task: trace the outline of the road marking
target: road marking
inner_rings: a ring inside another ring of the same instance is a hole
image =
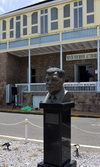
[[[93,148],[100,149],[100,147],[98,146],[85,145],[80,144],[79,143],[80,147],[89,148]],[[76,144],[71,144],[73,146]]]
[[[6,138],[16,140],[25,140],[25,138],[18,137],[12,136],[0,135],[1,138]],[[32,139],[28,139],[28,141],[39,142],[43,143],[43,140]]]
[[[0,135],[1,138],[5,138],[17,140],[25,140],[25,138],[18,137],[12,136]],[[79,144],[81,148],[82,147],[87,148],[91,148],[100,149],[100,147],[98,146],[85,145]],[[28,139],[28,141],[38,142],[43,143],[43,140],[32,139]],[[71,144],[71,146],[74,146],[76,144]]]
[[[100,124],[91,124],[91,126],[100,126]]]

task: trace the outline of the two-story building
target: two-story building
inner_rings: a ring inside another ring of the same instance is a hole
[[[99,112],[100,106],[99,102],[100,98],[100,18],[99,20],[100,12],[100,0],[45,0],[45,1],[21,8],[4,14],[0,16],[0,93],[0,100],[1,106],[5,106],[12,102],[12,91],[11,87],[15,85],[17,88],[16,103],[21,106],[30,105],[37,109],[39,101],[42,101],[46,93],[45,82],[45,75],[46,69],[50,66],[59,67],[65,70],[66,76],[66,81],[64,85],[71,93],[72,97],[76,102],[76,106],[75,110],[80,111],[91,111]],[[16,95],[16,89],[15,92]]]

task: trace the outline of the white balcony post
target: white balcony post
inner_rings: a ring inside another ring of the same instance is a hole
[[[98,40],[97,43],[97,53],[98,51],[97,60],[97,91],[100,92],[100,40]]]
[[[60,45],[60,69],[64,68],[63,67],[63,58],[62,55],[63,57],[62,52],[62,45]]]
[[[28,90],[30,93],[30,89],[31,77],[31,50],[29,48],[28,53]]]

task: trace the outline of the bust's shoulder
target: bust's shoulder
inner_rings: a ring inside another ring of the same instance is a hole
[[[70,95],[70,91],[69,93],[66,89],[64,93],[64,100],[62,101],[66,102],[70,102],[71,96]]]

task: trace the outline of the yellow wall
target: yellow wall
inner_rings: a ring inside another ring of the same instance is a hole
[[[66,31],[72,31],[74,30],[73,26],[74,28],[73,21],[73,11],[74,3],[76,0],[68,2],[69,4],[70,2],[70,27],[68,28],[63,28],[63,19],[64,21],[63,14],[63,8],[67,3],[66,1],[66,3],[62,3],[55,6],[48,7],[48,22],[49,20],[48,34],[56,33]],[[80,29],[86,28],[98,26],[100,25],[100,17],[99,19],[100,13],[100,0],[94,0],[94,17],[95,22],[92,24],[87,24],[87,16],[88,14],[86,12],[86,0],[81,1],[83,2],[83,20],[84,18],[83,27]],[[38,14],[38,33],[36,34],[31,34],[31,16],[33,12],[37,12],[36,11],[32,11],[30,12],[21,14],[21,23],[22,21],[22,16],[25,14],[27,15],[27,19],[28,23],[27,30],[28,34],[24,36],[21,36],[22,40],[24,38],[29,38],[38,36],[42,35],[40,33],[40,10],[37,10]],[[58,30],[53,30],[52,32],[50,28],[51,22],[51,13],[50,11],[52,7],[57,7],[58,9],[58,19],[59,17],[58,24],[58,28],[59,26]],[[1,33],[0,37],[1,41],[2,42],[10,41],[12,40],[16,40],[15,35],[15,30],[14,33],[14,38],[9,38],[10,30],[10,19],[13,17],[15,21],[13,22],[16,22],[16,16],[11,15],[13,16],[12,17],[4,18],[5,21],[6,19],[7,24],[6,35],[7,36],[6,39],[2,40],[2,30]],[[2,28],[2,21],[3,19],[1,19],[0,21],[0,25]],[[22,32],[22,27],[21,29],[21,34]]]

